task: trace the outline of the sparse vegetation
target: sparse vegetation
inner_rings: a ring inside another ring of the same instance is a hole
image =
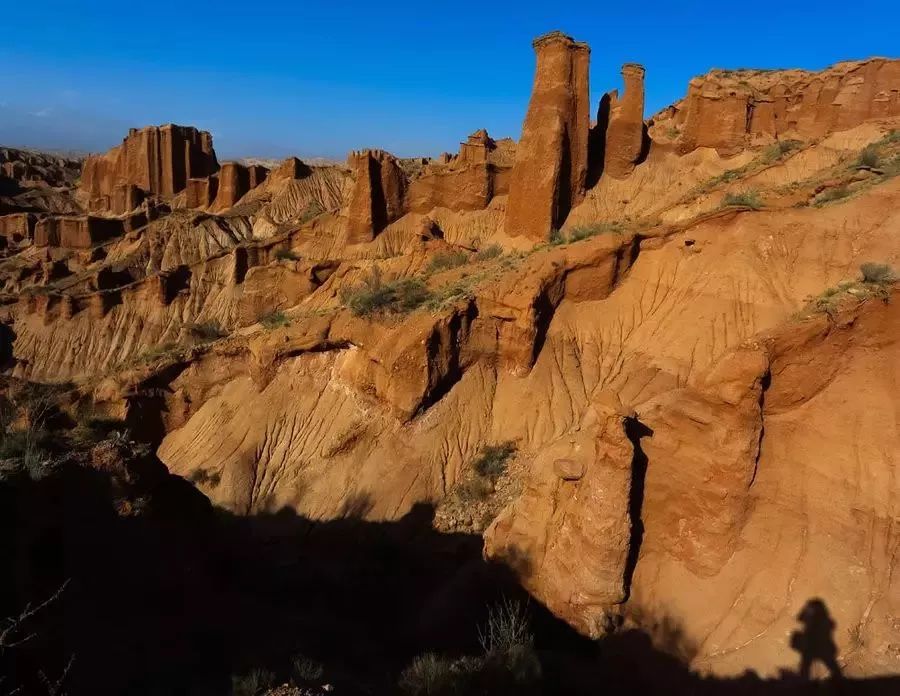
[[[288,249],[280,249],[275,252],[275,259],[280,260],[298,261],[302,258],[292,250]]]
[[[435,255],[430,261],[426,269],[428,273],[433,273],[453,269],[468,263],[469,259],[468,255],[464,252],[460,250],[442,251]]]
[[[671,139],[677,139],[680,135],[680,130],[676,127],[669,127],[666,132],[667,136]]]
[[[483,446],[471,466],[471,475],[460,482],[455,489],[455,495],[461,502],[470,502],[484,500],[489,497],[494,490],[497,480],[505,473],[509,459],[515,454],[516,447],[514,442],[505,442],[499,444]]]
[[[867,262],[860,266],[863,282],[872,284],[883,285],[892,283],[896,281],[897,277],[891,265],[871,262]]]
[[[503,250],[501,246],[497,244],[493,244],[478,251],[474,256],[474,260],[477,262],[484,262],[502,256]]]
[[[361,286],[342,292],[341,297],[344,304],[350,308],[354,315],[361,316],[400,314],[408,313],[427,303],[433,296],[420,278],[406,278],[390,281],[383,281],[380,270],[377,266],[364,279]]]
[[[296,686],[312,685],[316,684],[322,680],[324,676],[324,668],[322,664],[315,660],[304,655],[298,655],[293,658],[291,668],[292,680]]]
[[[316,201],[309,202],[304,210],[301,214],[299,220],[300,224],[304,224],[325,212],[324,208]]]
[[[861,151],[857,160],[857,166],[862,167],[877,168],[880,162],[880,156],[876,145],[868,145]]]
[[[491,608],[486,626],[479,633],[484,653],[480,656],[454,659],[429,653],[415,658],[401,676],[399,683],[400,691],[411,696],[467,696],[471,694],[518,694],[524,696],[538,693],[541,674],[540,663],[534,651],[526,607],[515,601],[504,599],[500,604]]]
[[[156,344],[148,348],[138,355],[137,362],[147,363],[152,362],[167,356],[173,353],[177,350],[177,346],[172,343]]]
[[[755,210],[759,210],[763,205],[756,190],[751,189],[743,192],[731,193],[726,194],[723,200],[723,207],[732,206],[737,206],[748,207]]]
[[[489,655],[508,652],[519,647],[530,647],[533,643],[533,637],[530,630],[526,606],[518,602],[505,598],[501,602],[491,607],[486,625],[479,629],[479,642],[484,652]]]
[[[266,329],[271,330],[289,325],[290,321],[284,313],[283,311],[274,311],[258,318],[259,323],[263,325]]]
[[[259,696],[264,693],[273,686],[275,679],[275,675],[270,671],[263,669],[255,669],[245,675],[237,675],[232,677],[232,696]]]
[[[214,341],[228,335],[228,332],[223,329],[217,321],[212,320],[207,322],[192,324],[189,328],[192,337],[200,341],[205,342]]]
[[[430,311],[437,311],[457,302],[464,299],[471,299],[474,295],[472,291],[475,284],[479,279],[479,276],[467,276],[442,286],[433,292],[425,304]]]
[[[569,242],[574,242],[593,237],[605,233],[622,234],[622,225],[617,222],[599,222],[594,223],[576,226],[570,229],[567,238]]]
[[[778,141],[765,149],[760,159],[760,163],[769,164],[777,161],[781,159],[788,153],[800,147],[803,143],[798,140],[786,140],[782,141]]]
[[[213,487],[217,486],[221,480],[221,476],[216,472],[211,473],[205,469],[201,468],[194,471],[189,475],[188,480],[199,486],[206,485]]]
[[[851,297],[858,301],[875,298],[887,301],[890,296],[891,287],[899,279],[891,265],[871,262],[860,265],[861,280],[854,281],[846,280],[824,290],[818,297],[808,298],[808,305],[805,311],[824,312],[830,315],[846,300]],[[804,312],[799,315],[803,316]]]
[[[555,228],[550,231],[549,246],[557,246],[565,243],[566,239],[560,230]]]
[[[827,189],[818,195],[814,201],[815,205],[819,205],[848,197],[850,193],[848,186],[844,185]]]
[[[513,456],[516,450],[515,443],[509,441],[495,445],[485,445],[481,450],[477,458],[473,463],[473,468],[478,475],[491,480],[495,480],[501,476],[505,471],[508,460]]]

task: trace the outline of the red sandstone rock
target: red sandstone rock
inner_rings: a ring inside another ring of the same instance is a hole
[[[479,210],[485,208],[495,195],[507,193],[509,165],[504,161],[504,151],[498,151],[497,144],[483,128],[468,137],[467,141],[460,144],[459,156],[448,156],[428,165],[423,174],[410,183],[407,198],[407,211],[426,214],[438,206],[454,210]]]
[[[537,64],[533,89],[511,179],[505,231],[511,236],[524,236],[537,241],[548,240],[552,229],[561,227],[572,206],[581,200],[584,192],[588,161],[588,140],[590,124],[589,101],[589,47],[557,31],[535,39],[533,44],[537,55]]]
[[[0,216],[0,236],[10,240],[25,239],[29,239],[33,237],[35,227],[36,219],[35,215],[28,213],[15,213],[12,214]]]
[[[691,81],[687,97],[654,118],[659,127],[679,134],[679,152],[686,153],[700,147],[715,147],[722,155],[736,154],[753,139],[799,138],[805,140],[819,138],[831,132],[849,129],[871,118],[883,118],[900,114],[900,60],[872,59],[867,61],[841,63],[819,73],[796,70],[774,71],[715,71]]]
[[[402,215],[406,188],[406,180],[397,160],[391,154],[378,150],[351,151],[348,161],[353,177],[353,183],[344,213],[349,244],[370,241],[388,224]]]
[[[77,249],[84,249],[89,248],[96,244],[120,235],[124,233],[123,220],[88,216],[82,216],[76,217],[67,216],[63,217],[51,217],[38,221],[34,231],[34,246],[50,246]]]
[[[623,98],[619,101],[617,92],[611,92],[609,119],[606,135],[605,156],[603,172],[615,178],[624,178],[630,174],[642,153],[645,127],[643,118],[644,100],[644,68],[638,64],[628,63],[623,66],[622,73],[625,84],[625,92]]]
[[[81,187],[89,194],[91,209],[119,214],[129,211],[121,209],[123,198],[115,193],[117,187],[131,185],[148,194],[170,197],[184,189],[189,179],[207,176],[215,172],[218,167],[210,133],[190,127],[168,124],[160,127],[151,126],[140,130],[132,129],[121,145],[102,155],[89,157],[84,164]]]
[[[217,196],[219,179],[216,177],[207,177],[200,179],[189,179],[185,191],[185,202],[187,207],[192,208],[206,208],[212,205]]]

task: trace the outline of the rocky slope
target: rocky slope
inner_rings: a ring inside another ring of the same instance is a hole
[[[484,536],[484,554],[510,568],[533,597],[584,635],[596,637],[639,625],[652,633],[661,616],[676,621],[692,648],[688,657],[696,670],[728,675],[750,669],[772,676],[797,661],[789,632],[806,601],[821,597],[833,616],[839,663],[846,674],[863,676],[900,671],[898,481],[898,294],[895,271],[900,263],[900,62],[880,59],[840,64],[819,74],[791,71],[712,73],[691,83],[686,99],[644,122],[642,67],[625,65],[625,94],[606,94],[590,121],[587,46],[555,32],[535,41],[538,69],[521,141],[516,144],[475,131],[457,154],[432,161],[402,161],[383,151],[353,151],[346,165],[309,166],[293,158],[274,168],[217,161],[209,134],[176,125],[132,131],[121,147],[88,161],[69,210],[8,197],[0,220],[3,342],[6,372],[20,379],[73,385],[101,413],[123,419],[154,447],[170,472],[191,480],[214,504],[241,516],[289,510],[311,519],[398,520],[425,502],[441,505],[437,525]],[[513,459],[481,472],[485,450],[508,442]]]

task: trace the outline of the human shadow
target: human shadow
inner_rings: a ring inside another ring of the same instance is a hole
[[[809,681],[813,664],[818,661],[826,667],[831,679],[842,679],[842,673],[837,661],[837,648],[833,636],[836,626],[823,600],[814,598],[807,601],[796,618],[803,626],[802,630],[791,633],[790,646],[800,654],[799,674],[802,679]]]

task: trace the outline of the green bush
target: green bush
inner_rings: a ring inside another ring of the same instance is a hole
[[[290,321],[282,311],[274,311],[259,318],[258,320],[265,328],[270,330],[289,325]]]
[[[726,194],[723,202],[723,206],[739,206],[748,207],[757,210],[761,208],[762,204],[757,191],[753,190],[748,190],[743,192]]]
[[[387,282],[382,280],[380,272],[377,268],[364,279],[362,285],[341,294],[342,301],[357,316],[370,316],[376,314],[404,314],[414,310],[431,300],[433,296],[420,278],[407,278]]]
[[[427,267],[427,272],[432,273],[456,268],[469,262],[469,256],[464,252],[460,250],[451,250],[437,253],[430,261]]]
[[[497,244],[493,244],[478,251],[474,256],[474,260],[477,262],[482,262],[497,258],[503,254],[503,250],[501,246]]]
[[[857,161],[857,166],[874,168],[878,167],[880,160],[878,149],[873,145],[867,146],[861,151]]]
[[[883,285],[894,282],[897,277],[890,265],[870,262],[861,265],[860,269],[864,283]]]
[[[473,469],[478,475],[491,480],[496,480],[505,472],[508,460],[512,457],[516,450],[515,444],[510,441],[495,445],[485,445],[481,450],[477,458],[473,463]]]
[[[555,246],[559,245],[564,244],[566,240],[560,230],[556,229],[551,229],[549,241],[550,246]]]

